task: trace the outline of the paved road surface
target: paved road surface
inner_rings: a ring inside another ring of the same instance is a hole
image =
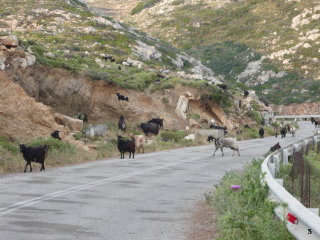
[[[124,160],[114,159],[61,168],[48,169],[44,172],[23,173],[0,178],[0,240],[58,240],[62,239],[109,240],[176,240],[185,239],[184,233],[195,203],[201,199],[204,193],[213,189],[213,185],[218,183],[227,170],[240,169],[244,163],[249,161],[253,158],[259,158],[273,145],[280,140],[281,147],[310,135],[313,128],[310,122],[300,124],[302,125],[295,138],[290,137],[283,139],[273,137],[239,142],[241,157],[232,157],[232,150],[226,150],[224,158],[218,150],[215,157],[211,156],[213,152],[213,146],[206,146],[194,147],[144,154],[138,154],[134,160]]]

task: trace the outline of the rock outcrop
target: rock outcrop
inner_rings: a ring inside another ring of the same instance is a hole
[[[66,126],[67,127],[73,132],[80,132],[83,128],[83,121],[78,119],[72,118],[62,114],[56,113],[54,113],[54,117],[56,122],[60,125]]]
[[[0,128],[1,136],[13,141],[25,141],[36,138],[50,136],[50,133],[54,130],[63,130],[63,126],[56,124],[53,112],[51,108],[41,103],[37,102],[31,97],[27,95],[21,86],[11,81],[3,71],[0,71]]]
[[[278,115],[313,115],[311,114],[319,115],[320,113],[320,102],[314,102],[312,103],[303,103],[291,104],[287,105],[273,106],[273,109],[277,116]]]

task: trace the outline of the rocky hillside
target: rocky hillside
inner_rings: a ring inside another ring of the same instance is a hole
[[[121,0],[116,2],[109,0],[104,1],[94,0],[87,1],[91,6],[106,7],[116,17],[154,36],[171,43],[177,47],[186,51],[191,55],[202,60],[205,65],[230,84],[244,83],[249,87],[255,89],[261,96],[265,100],[276,104],[319,100],[320,61],[319,57],[320,33],[320,1],[308,0],[286,0],[282,1],[264,0],[208,0],[204,1],[196,0],[189,1],[183,0],[135,0],[136,6],[130,1],[131,10],[117,12],[118,6],[127,1]]]
[[[76,0],[46,0],[38,1],[22,0],[17,4],[10,0],[2,0],[0,8],[0,36],[15,33],[21,41],[21,46],[28,52],[36,55],[38,63],[48,66],[62,68],[75,72],[83,73],[92,78],[98,80],[102,79],[108,82],[112,82],[123,87],[141,90],[149,86],[157,78],[157,74],[163,74],[167,77],[181,77],[185,79],[204,79],[214,82],[220,82],[215,76],[213,71],[194,58],[172,46],[123,24],[108,18],[99,16],[89,11],[84,4]]]
[[[115,122],[121,114],[126,117],[128,125],[135,126],[152,118],[160,116],[165,119],[165,128],[172,130],[183,129],[192,123],[189,119],[195,118],[202,119],[215,119],[219,125],[227,126],[230,130],[237,126],[246,124],[255,125],[248,112],[269,110],[252,95],[243,101],[243,96],[239,95],[233,97],[235,104],[227,99],[232,97],[228,92],[219,91],[212,95],[210,89],[215,87],[201,82],[196,85],[181,85],[167,89],[137,91],[123,88],[114,84],[102,80],[96,81],[87,76],[61,69],[35,64],[35,56],[25,52],[17,47],[12,47],[8,49],[1,49],[0,54],[5,60],[5,71],[0,71],[0,81],[2,92],[0,102],[1,107],[0,118],[2,125],[0,126],[2,136],[12,140],[26,140],[34,138],[47,136],[54,130],[64,130],[66,125],[61,119],[74,116],[79,112],[87,112],[90,124]],[[74,122],[67,122],[67,132],[81,131],[82,125],[73,127]],[[117,91],[129,97],[129,102],[119,102],[116,96]],[[238,100],[242,100],[242,107],[236,104]],[[67,116],[60,116],[61,113]]]
[[[253,92],[244,100],[243,93],[231,88],[224,89],[224,85],[217,87],[221,78],[213,73],[213,71],[194,58],[172,46],[109,18],[98,16],[78,1],[55,1],[51,0],[35,1],[24,0],[16,6],[9,0],[1,1],[0,17],[0,70],[3,75],[0,80],[6,93],[1,100],[2,108],[9,107],[0,113],[2,123],[7,123],[1,127],[3,136],[12,140],[46,137],[52,130],[63,129],[65,133],[82,131],[82,121],[80,126],[76,120],[70,118],[79,112],[88,114],[90,124],[103,123],[114,124],[122,114],[132,127],[153,117],[160,117],[165,119],[166,130],[177,130],[192,126],[201,127],[194,119],[205,122],[214,118],[218,124],[232,129],[236,126],[247,124],[254,125],[262,124],[260,113],[272,112],[258,100]],[[117,91],[129,97],[129,102],[119,102],[116,96]],[[19,105],[22,98],[24,103]],[[18,124],[20,128],[14,128]]]

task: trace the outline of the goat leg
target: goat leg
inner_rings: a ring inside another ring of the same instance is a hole
[[[24,171],[26,174],[28,163],[27,161]]]
[[[240,155],[239,150],[237,150],[238,154],[239,157]]]
[[[215,155],[215,154],[218,148],[216,148],[213,154],[214,157]]]
[[[220,150],[221,148],[222,156],[224,156],[223,149],[221,146]]]

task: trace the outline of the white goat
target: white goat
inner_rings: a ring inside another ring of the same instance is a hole
[[[209,136],[208,139],[208,141],[210,141],[214,140],[215,142],[215,150],[213,154],[214,157],[216,152],[220,147],[222,154],[222,156],[224,156],[223,149],[223,147],[229,148],[233,150],[233,155],[231,156],[234,156],[236,150],[238,152],[238,156],[240,156],[239,149],[239,147],[237,143],[236,142],[236,138],[226,138],[222,139],[218,138],[215,138],[211,136]]]

